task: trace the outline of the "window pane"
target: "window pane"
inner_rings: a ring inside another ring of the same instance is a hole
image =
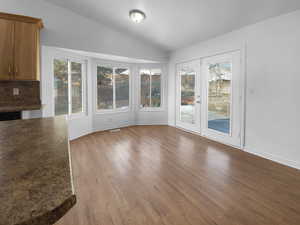
[[[116,98],[115,96],[116,102],[116,108],[128,108],[129,104],[129,69],[124,68],[119,68],[115,70],[115,90]]]
[[[68,114],[68,68],[68,64],[67,60],[59,60],[55,59],[54,62],[54,82],[55,110],[55,115],[61,115]]]
[[[148,70],[141,70],[141,107],[150,107],[150,71]]]
[[[180,120],[185,123],[189,123],[194,124],[195,122],[195,75],[196,75],[194,71],[180,71],[181,81],[181,95],[180,116]]]
[[[159,70],[152,70],[151,73],[152,73],[151,82],[151,107],[160,107],[161,105],[161,71]]]
[[[230,116],[231,94],[231,84],[232,70],[232,66],[231,62],[222,62],[224,63],[209,64],[209,76],[208,83],[209,81],[208,100],[208,128],[216,130],[225,133],[230,134]]]
[[[72,95],[72,113],[78,113],[83,111],[82,102],[82,65],[81,63],[71,62],[71,71],[72,77],[71,75],[72,83],[72,87],[71,91]]]
[[[113,69],[108,67],[97,67],[97,104],[98,109],[113,109]]]

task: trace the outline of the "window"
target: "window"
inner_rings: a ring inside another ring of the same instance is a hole
[[[161,91],[162,93],[161,86],[161,73],[162,75],[161,69],[141,69],[140,72],[140,107],[143,108],[160,108],[162,104],[161,101]]]
[[[99,111],[110,110],[127,110],[129,107],[129,68],[119,67],[101,66],[97,66],[97,108]]]
[[[228,134],[230,133],[231,101],[231,91],[232,85],[231,81],[232,73],[232,63],[228,61],[229,62],[220,62],[212,64],[209,64],[208,83],[208,128],[211,129]]]
[[[83,113],[84,112],[83,89],[83,68],[84,64],[80,62],[72,61],[68,59],[54,59],[54,88],[55,108],[54,112],[56,116],[59,115],[67,115]]]

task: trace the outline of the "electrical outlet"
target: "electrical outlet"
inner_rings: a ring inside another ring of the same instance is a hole
[[[14,96],[18,96],[19,94],[19,88],[13,88],[13,94]]]

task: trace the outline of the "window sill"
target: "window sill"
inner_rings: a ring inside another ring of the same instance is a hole
[[[165,111],[165,109],[161,107],[159,108],[153,108],[150,107],[146,108],[140,108],[139,111],[142,112],[160,112]]]
[[[129,113],[131,111],[128,107],[127,109],[123,109],[107,110],[96,110],[95,114],[109,114],[124,113]]]

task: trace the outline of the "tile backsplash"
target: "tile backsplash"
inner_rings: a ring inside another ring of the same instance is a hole
[[[37,106],[41,105],[40,98],[40,82],[38,81],[0,81],[0,109],[1,111],[1,107],[12,107],[12,110],[14,106],[19,107],[19,108],[24,106],[24,110],[33,106]]]

